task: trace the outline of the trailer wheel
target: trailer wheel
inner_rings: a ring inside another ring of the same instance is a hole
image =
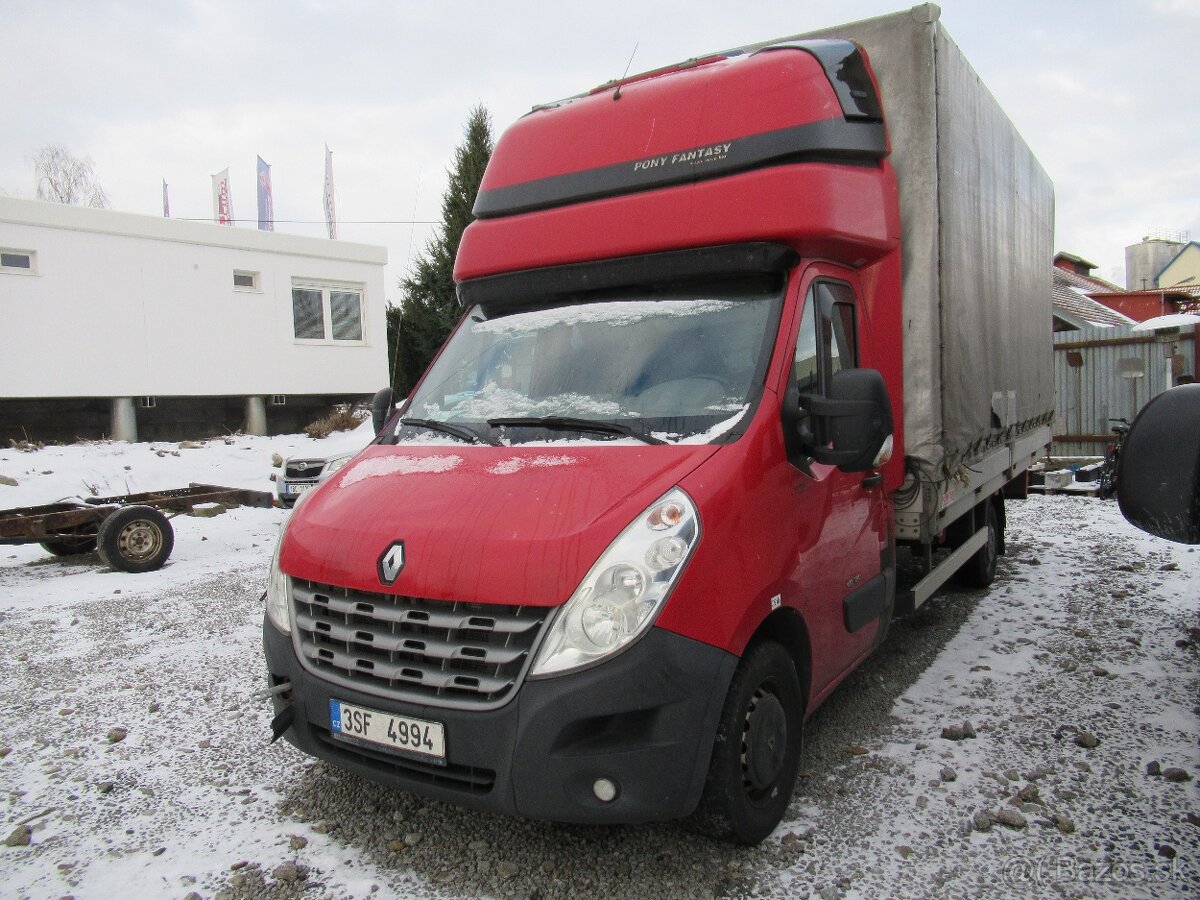
[[[50,553],[56,556],[69,556],[90,553],[97,549],[97,538],[93,534],[77,539],[56,539],[39,542],[41,546]]]
[[[701,800],[688,822],[697,831],[715,838],[747,845],[757,844],[770,834],[782,819],[793,792],[802,746],[804,700],[794,662],[783,646],[770,640],[754,645],[743,658],[734,675],[721,714],[709,770]]]
[[[152,571],[161,567],[172,551],[174,542],[173,529],[165,515],[151,506],[133,505],[120,508],[105,519],[101,525],[97,537],[98,551],[102,560],[112,568],[133,573]]]
[[[1003,545],[1003,536],[995,503],[989,500],[985,505],[984,521],[987,532],[987,541],[962,567],[957,574],[959,583],[969,588],[981,589],[989,587],[995,579],[998,559]]]

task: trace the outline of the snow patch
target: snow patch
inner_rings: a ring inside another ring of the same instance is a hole
[[[453,470],[462,463],[462,457],[455,455],[447,456],[421,457],[399,456],[373,457],[362,461],[344,476],[341,486],[349,486],[370,478],[414,474],[438,474]]]
[[[563,456],[514,457],[498,462],[487,469],[488,474],[499,475],[511,475],[528,468],[541,469],[573,465],[579,462],[575,457]]]
[[[750,408],[749,403],[740,407],[736,414],[716,424],[706,431],[701,433],[682,438],[677,433],[659,432],[652,433],[655,437],[675,443],[686,445],[710,444],[734,428]]]

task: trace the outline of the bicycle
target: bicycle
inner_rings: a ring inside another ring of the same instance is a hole
[[[1099,487],[1098,496],[1102,499],[1108,499],[1115,495],[1119,476],[1120,458],[1124,440],[1130,429],[1130,422],[1122,417],[1117,419],[1110,418],[1108,422],[1113,423],[1111,430],[1116,436],[1116,440],[1107,444],[1103,462],[1099,472]]]

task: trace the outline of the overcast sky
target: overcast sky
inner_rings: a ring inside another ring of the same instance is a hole
[[[0,2],[0,79],[6,99],[0,134],[0,192],[21,198],[36,194],[30,157],[42,145],[57,144],[91,160],[114,209],[161,215],[161,182],[167,179],[173,217],[212,218],[211,174],[230,168],[234,214],[255,228],[255,156],[271,163],[277,231],[322,235],[323,145],[333,150],[340,237],[389,248],[387,299],[400,300],[395,282],[430,236],[430,225],[407,223],[438,219],[446,169],[472,104],[484,103],[498,132],[537,103],[569,96],[621,75],[633,53],[632,73],[712,51],[907,8],[900,0],[693,0],[687,2],[544,0],[425,2],[370,0],[139,2]],[[1185,231],[1200,240],[1200,108],[1194,59],[1200,43],[1200,0],[943,0],[941,19],[1041,160],[1056,186],[1057,246],[1100,264],[1096,274],[1123,283],[1124,246],[1140,240],[1149,227]]]

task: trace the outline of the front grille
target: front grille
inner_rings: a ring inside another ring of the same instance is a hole
[[[325,465],[325,460],[320,459],[312,460],[288,460],[284,469],[285,478],[293,479],[317,479]]]
[[[523,679],[549,610],[539,607],[474,604],[359,592],[296,580],[292,592],[297,651],[307,668],[328,680],[390,699],[442,707],[484,709],[501,706]]]
[[[431,764],[335,739],[329,730],[310,722],[310,731],[331,753],[340,758],[365,765],[374,770],[409,780],[474,794],[488,794],[495,784],[495,770],[453,764],[441,765]]]

